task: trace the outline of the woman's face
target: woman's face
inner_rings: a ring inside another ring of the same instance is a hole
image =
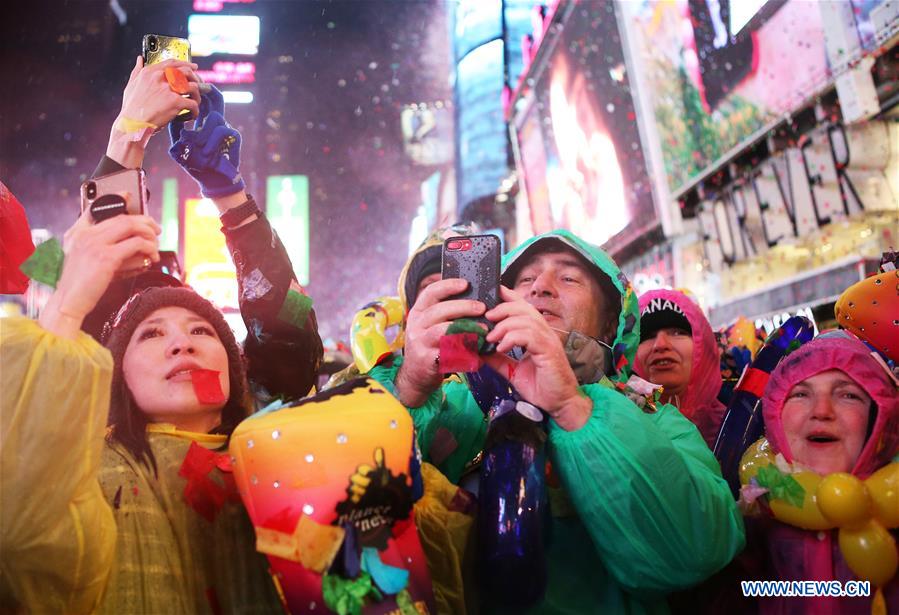
[[[785,433],[794,460],[822,475],[838,472],[851,472],[863,447],[871,404],[871,399],[864,390],[840,370],[829,370],[811,377],[793,386],[789,392],[783,406],[782,421]]]
[[[151,422],[166,422],[186,431],[208,432],[221,422],[221,411],[224,404],[204,404],[199,401],[193,387],[191,372],[198,369],[219,371],[219,381],[225,400],[230,396],[228,355],[213,326],[195,313],[185,308],[172,306],[158,309],[145,318],[134,331],[124,354],[123,371],[126,384],[138,406]]]
[[[693,340],[691,333],[676,327],[659,329],[654,337],[647,339],[640,343],[637,349],[637,359],[643,365],[648,381],[663,386],[663,402],[677,396],[683,400],[689,383],[692,371]]]

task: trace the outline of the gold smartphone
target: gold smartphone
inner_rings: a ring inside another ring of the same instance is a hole
[[[190,43],[188,39],[152,34],[148,34],[143,36],[142,45],[142,54],[145,66],[161,62],[170,59],[191,62]],[[187,121],[192,116],[188,110],[183,110],[174,118],[179,121]],[[186,99],[189,95],[183,95]]]
[[[148,34],[143,37],[142,46],[142,54],[145,66],[161,62],[170,59],[191,62],[190,42],[187,39],[153,34]]]

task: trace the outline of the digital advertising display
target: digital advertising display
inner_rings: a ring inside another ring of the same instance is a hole
[[[188,38],[190,42],[192,56],[199,57],[209,56],[213,54],[251,55],[257,55],[260,39],[260,20],[258,16],[244,15],[192,14],[188,19]]]
[[[540,233],[556,228],[571,229],[590,241],[615,252],[658,224],[628,76],[613,3],[578,2],[568,17],[552,55],[533,88],[534,98],[532,106],[516,118],[519,151],[534,233]]]
[[[498,39],[475,48],[458,62],[456,74],[458,99],[456,122],[458,144],[457,161],[459,178],[458,199],[460,208],[481,197],[494,194],[502,179],[507,173],[507,134],[505,128],[501,101],[503,82],[503,41]]]
[[[298,282],[304,286],[309,284],[309,179],[303,175],[285,175],[283,176],[268,176],[266,184],[266,217],[279,236],[288,253]]]
[[[198,69],[196,73],[204,82],[219,84],[250,84],[255,82],[255,77],[256,67],[254,62],[249,62],[215,61],[210,69]]]
[[[196,292],[220,308],[238,308],[238,286],[234,267],[222,233],[218,209],[210,199],[186,199],[184,213],[185,250],[184,257],[186,281]]]
[[[635,63],[646,85],[644,95],[650,100],[659,137],[669,188],[674,194],[690,185],[701,173],[769,125],[799,107],[828,84],[829,74],[822,17],[817,3],[800,0],[681,0],[675,1],[637,0],[621,4],[629,37],[635,48]]]

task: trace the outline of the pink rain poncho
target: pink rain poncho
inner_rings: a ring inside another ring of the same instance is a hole
[[[716,398],[722,386],[722,379],[720,371],[720,356],[716,340],[710,324],[698,305],[683,293],[671,290],[654,290],[639,296],[640,313],[654,299],[669,300],[681,309],[689,322],[692,329],[693,349],[691,374],[686,393],[678,405],[680,412],[696,425],[710,448],[714,445],[725,413],[726,407]],[[640,361],[635,360],[635,371],[640,376],[646,379],[647,373]]]
[[[763,410],[767,437],[775,452],[780,452],[789,463],[793,460],[781,419],[784,401],[793,386],[817,374],[834,369],[842,371],[867,392],[877,409],[869,435],[851,472],[862,480],[889,462],[899,451],[899,399],[895,385],[864,344],[840,331],[824,335],[808,343],[786,358],[772,374],[763,398]],[[761,580],[837,580],[844,583],[855,578],[840,553],[836,530],[821,532],[805,530],[770,519],[747,522],[747,549],[741,559],[751,564],[753,578]],[[849,613],[870,614],[872,598],[826,597],[760,598],[760,613]],[[889,613],[899,613],[899,578],[895,577],[883,588]]]

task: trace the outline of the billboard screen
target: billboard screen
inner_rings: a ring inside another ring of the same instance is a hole
[[[602,244],[614,252],[625,246],[658,223],[642,146],[613,3],[579,2],[568,16],[547,66],[533,87],[535,99],[532,107],[516,119],[520,153],[535,234],[559,227],[574,230],[593,243]]]
[[[256,67],[254,62],[243,62],[217,61],[213,64],[211,69],[200,69],[196,71],[197,75],[207,82],[218,84],[250,84],[255,82],[255,77]]]
[[[216,54],[257,55],[260,38],[260,21],[258,16],[250,15],[214,15],[194,14],[189,16],[188,23],[188,38],[190,42],[192,56],[201,57]]]
[[[658,132],[668,186],[676,194],[690,185],[705,169],[729,156],[733,151],[827,86],[829,74],[822,17],[817,3],[800,0],[680,0],[676,2],[643,0],[621,3],[628,34],[645,89],[642,94],[651,102],[655,127]]]
[[[275,229],[287,251],[299,284],[305,286],[309,284],[309,182],[307,176],[299,175],[271,176],[267,177],[266,204],[266,215],[271,225]]]
[[[457,112],[456,123],[458,139],[458,155],[457,159],[459,179],[458,199],[460,210],[476,199],[495,193],[503,177],[508,173],[507,162],[507,135],[504,122],[501,100],[502,95],[504,50],[502,40],[497,39],[474,49],[458,63],[456,72]]]
[[[220,228],[219,211],[210,199],[186,199],[184,214],[185,250],[184,258],[186,282],[199,294],[220,308],[238,308],[238,287],[235,269]]]

